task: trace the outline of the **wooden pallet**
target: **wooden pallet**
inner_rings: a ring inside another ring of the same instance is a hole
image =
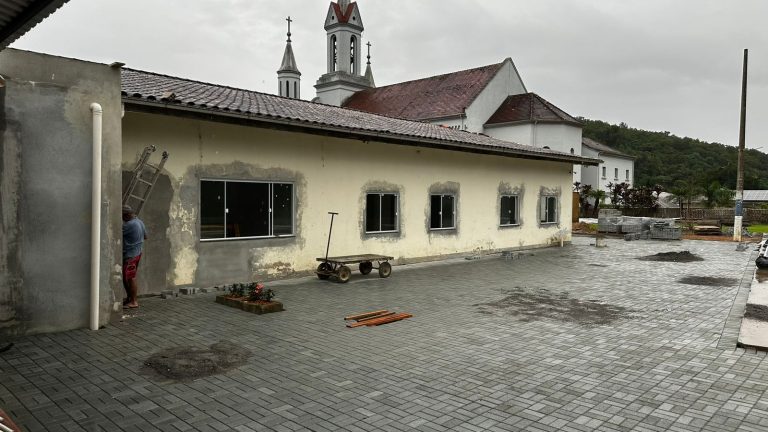
[[[412,315],[407,313],[398,313],[385,310],[376,311],[353,315],[343,318],[347,321],[355,321],[354,323],[350,322],[345,325],[349,328],[355,328],[365,326],[376,326],[398,321],[412,317]]]

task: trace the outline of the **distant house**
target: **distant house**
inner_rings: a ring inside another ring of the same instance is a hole
[[[768,204],[768,190],[743,190],[744,194],[743,199],[744,205],[750,207],[757,207],[764,204]]]
[[[599,159],[603,162],[596,166],[584,166],[582,169],[582,184],[592,186],[592,188],[606,191],[606,203],[610,203],[608,188],[608,183],[627,183],[631,186],[635,186],[634,175],[634,164],[635,158],[620,152],[604,144],[588,138],[582,138],[582,154],[586,157]]]

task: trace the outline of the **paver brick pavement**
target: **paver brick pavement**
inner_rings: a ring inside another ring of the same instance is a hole
[[[768,371],[765,353],[736,348],[724,332],[739,286],[682,285],[678,280],[686,276],[742,279],[751,265],[748,252],[736,252],[733,244],[716,242],[609,241],[606,249],[590,247],[588,238],[576,238],[570,247],[540,250],[516,260],[492,257],[395,268],[391,279],[355,275],[347,285],[306,278],[270,284],[287,307],[286,312],[257,316],[213,303],[214,293],[183,297],[174,300],[146,299],[134,315],[95,333],[87,330],[20,338],[12,350],[0,356],[0,404],[26,430],[160,430],[389,431],[639,430],[759,430],[768,424]],[[142,362],[161,349],[183,346],[202,348],[227,340],[253,353],[245,365],[226,373],[183,382],[161,379],[145,370]],[[412,319],[379,327],[346,329],[342,320],[345,315],[383,308],[415,314]],[[660,252],[690,250],[705,261],[684,263],[642,261],[635,258]],[[604,310],[606,322],[589,320]]]

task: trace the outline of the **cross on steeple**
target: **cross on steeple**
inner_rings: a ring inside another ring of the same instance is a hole
[[[287,35],[288,37],[287,42],[291,42],[291,29],[290,29],[292,21],[293,21],[289,15],[288,18],[286,20],[288,23],[288,31]]]
[[[367,59],[367,64],[369,65],[371,64],[370,60],[371,56],[370,51],[372,45],[370,41],[366,44],[368,48]]]

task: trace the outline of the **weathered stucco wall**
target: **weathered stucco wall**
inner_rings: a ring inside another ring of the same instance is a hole
[[[0,301],[0,337],[87,327],[89,323],[92,122],[90,103],[97,102],[103,106],[103,119],[102,208],[100,296],[101,322],[106,324],[114,297],[112,287],[121,283],[119,278],[121,125],[120,71],[104,65],[10,49],[6,49],[0,55],[0,73],[6,80],[6,86],[0,90],[0,123],[2,142],[0,154]]]
[[[368,142],[177,118],[166,116],[127,112],[123,124],[124,169],[131,168],[145,145],[154,144],[171,153],[166,169],[172,191],[170,203],[153,194],[148,207],[165,206],[170,212],[143,217],[150,233],[149,250],[155,241],[170,244],[170,265],[156,266],[148,256],[141,269],[150,280],[144,280],[142,292],[156,292],[165,287],[195,284],[200,286],[286,276],[313,270],[317,264],[315,258],[325,253],[330,211],[340,212],[335,219],[331,255],[367,253],[391,254],[401,262],[458,253],[541,246],[549,244],[559,229],[569,227],[571,202],[571,164],[509,158]],[[294,182],[296,199],[296,236],[286,238],[213,241],[199,241],[200,179],[277,180]],[[396,233],[366,235],[363,228],[365,194],[369,191],[399,192],[400,231]],[[430,192],[455,194],[457,198],[457,230],[438,232],[427,230]],[[541,193],[560,195],[563,225],[540,226],[538,222],[538,200]],[[512,191],[518,193],[521,201],[521,225],[499,228],[499,196]]]

